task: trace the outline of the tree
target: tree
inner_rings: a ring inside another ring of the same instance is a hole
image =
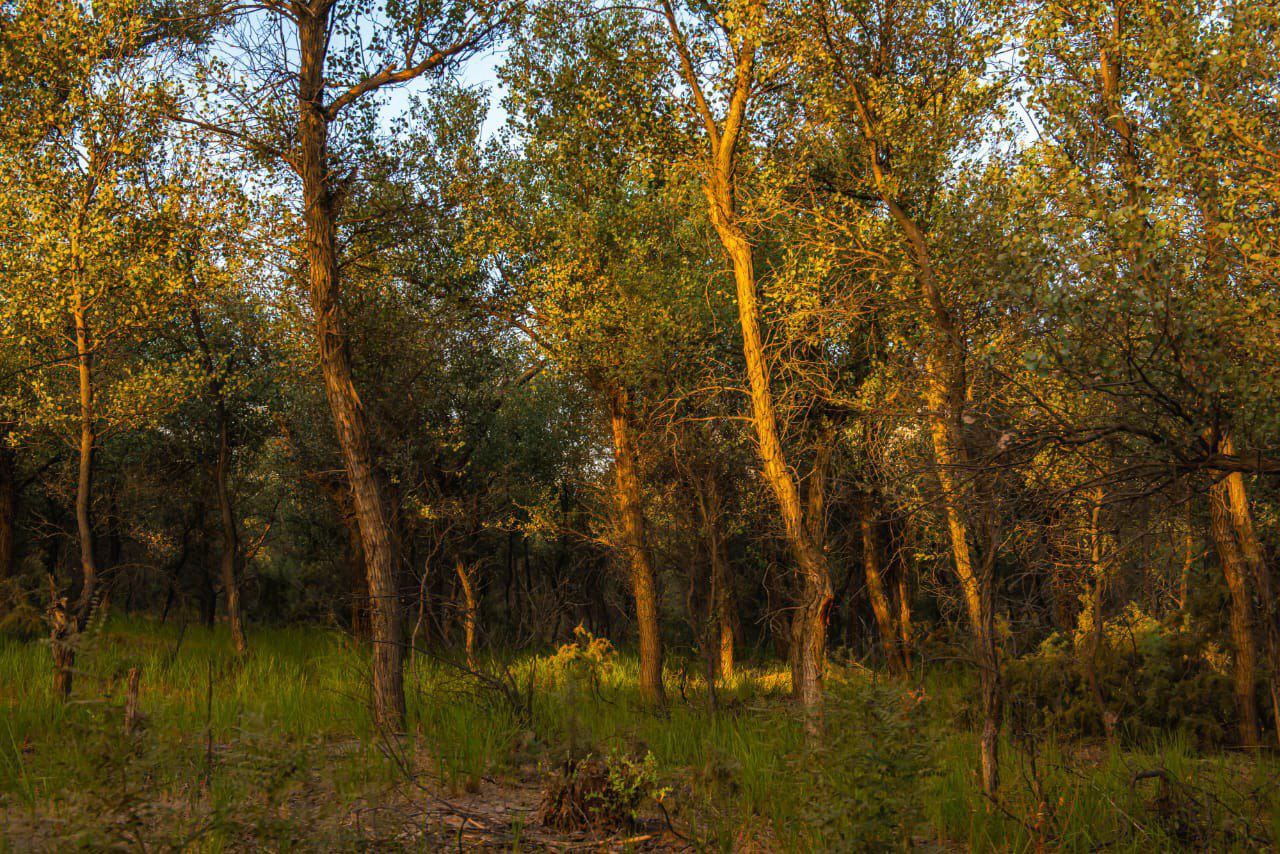
[[[697,32],[708,37],[693,43],[686,31],[687,21],[670,1],[660,5],[681,76],[688,92],[689,106],[703,133],[697,160],[703,178],[707,212],[733,272],[739,322],[751,404],[752,421],[764,474],[777,505],[801,582],[792,622],[792,689],[807,713],[808,731],[815,736],[820,725],[822,699],[821,678],[825,656],[827,620],[833,597],[826,557],[814,537],[816,520],[807,517],[799,486],[781,439],[779,420],[762,333],[760,299],[749,221],[739,207],[743,150],[747,144],[750,125],[749,106],[758,85],[757,64],[767,24],[764,5],[752,0],[712,11],[712,20]],[[705,52],[713,56],[707,76],[700,73]],[[726,104],[718,113],[714,103]]]
[[[444,75],[493,41],[506,9],[459,2],[438,9],[389,3],[372,10],[339,0],[267,0],[250,13],[233,4],[222,10],[233,22],[221,47],[239,54],[254,81],[226,72],[215,52],[204,67],[205,95],[212,95],[214,115],[198,116],[198,102],[183,119],[292,172],[300,183],[306,273],[325,392],[345,466],[367,570],[374,651],[372,705],[377,724],[394,732],[404,728],[403,633],[396,579],[394,513],[373,448],[368,417],[354,378],[350,341],[343,318],[340,210],[352,177],[342,171],[357,164],[359,133],[367,128],[368,108],[381,91],[429,75]],[[356,132],[350,147],[335,144],[334,127],[355,111]],[[261,47],[265,36],[297,48],[270,56]],[[292,103],[298,104],[296,123],[285,123]],[[255,85],[265,83],[269,96],[260,102]]]
[[[100,567],[95,548],[94,497],[95,458],[105,431],[143,415],[134,404],[146,370],[117,357],[172,315],[186,284],[173,257],[188,229],[200,227],[186,217],[180,198],[189,185],[182,150],[168,147],[163,137],[162,92],[147,76],[141,57],[165,45],[141,5],[125,4],[95,11],[68,2],[48,11],[22,9],[13,23],[21,29],[47,31],[47,39],[25,40],[22,45],[45,52],[59,83],[54,92],[18,109],[39,111],[13,130],[0,151],[0,196],[5,197],[7,240],[3,246],[9,288],[0,303],[0,317],[17,335],[31,366],[20,374],[38,402],[25,420],[28,429],[58,432],[69,438],[77,464],[74,500],[80,568],[74,602],[68,611],[55,601],[53,615],[57,690],[63,697],[70,695],[74,635],[84,630],[100,596]],[[64,383],[66,369],[74,371],[74,383]]]

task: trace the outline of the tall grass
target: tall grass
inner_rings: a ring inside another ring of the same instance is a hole
[[[90,847],[158,820],[142,800],[173,804],[205,848],[235,847],[253,804],[252,838],[292,846],[327,814],[342,814],[351,804],[376,802],[410,774],[453,793],[475,791],[484,782],[549,774],[569,756],[652,753],[669,794],[663,807],[688,835],[715,850],[749,847],[789,851],[880,850],[934,841],[978,850],[1140,850],[1261,845],[1277,837],[1276,763],[1271,758],[1199,754],[1186,741],[1171,739],[1136,751],[1005,739],[1002,750],[1004,787],[996,803],[983,798],[976,784],[973,737],[967,730],[968,677],[942,671],[928,675],[922,693],[862,670],[834,668],[828,682],[827,747],[808,748],[787,696],[787,675],[781,666],[746,668],[711,699],[704,683],[674,670],[667,673],[668,710],[656,712],[641,700],[634,657],[621,655],[583,677],[546,656],[527,655],[491,665],[518,686],[534,686],[529,709],[513,706],[450,662],[416,654],[408,666],[409,732],[392,744],[372,727],[367,709],[367,651],[338,633],[315,629],[258,629],[247,660],[234,656],[226,630],[116,619],[88,638],[79,653],[73,703],[53,697],[49,651],[45,645],[0,640],[0,821],[13,810],[66,814],[77,803]],[[126,673],[139,667],[146,727],[140,739],[123,736],[120,715]],[[323,793],[304,815],[300,788]],[[132,816],[107,828],[105,815]]]

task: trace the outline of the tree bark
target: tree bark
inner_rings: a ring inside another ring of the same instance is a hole
[[[899,630],[884,580],[882,556],[878,535],[878,515],[875,508],[875,498],[868,494],[863,496],[859,522],[862,544],[864,570],[868,595],[876,622],[886,662],[893,673],[901,675],[905,672],[905,665],[899,648]]]
[[[455,559],[455,570],[463,597],[463,607],[464,649],[468,667],[474,670],[478,667],[476,655],[476,638],[479,606],[475,589],[474,568],[468,566],[459,554]]]
[[[371,600],[370,628],[373,645],[372,690],[373,719],[378,726],[395,733],[404,730],[403,633],[396,577],[396,562],[390,516],[374,459],[365,410],[353,380],[349,346],[341,309],[341,286],[336,244],[336,206],[333,167],[327,148],[330,119],[324,103],[324,67],[329,35],[329,3],[320,3],[300,12],[296,17],[299,39],[299,83],[298,164],[303,186],[305,238],[311,299],[325,390],[348,478],[361,537]]]
[[[1257,656],[1253,632],[1252,607],[1248,582],[1248,569],[1245,557],[1232,527],[1229,488],[1226,480],[1221,480],[1210,486],[1210,532],[1218,552],[1229,594],[1229,622],[1233,647],[1233,681],[1239,718],[1238,725],[1241,746],[1251,747],[1259,745],[1259,726],[1255,695],[1256,665]]]
[[[623,549],[629,565],[632,590],[636,605],[636,615],[640,646],[640,690],[646,701],[658,707],[665,707],[665,694],[662,680],[663,656],[659,625],[655,574],[647,547],[641,488],[638,474],[637,457],[632,431],[629,402],[625,391],[616,386],[609,392],[609,406],[615,458],[615,499],[620,525]]]
[[[72,314],[75,336],[79,405],[78,471],[76,493],[76,521],[81,564],[80,591],[75,606],[69,606],[55,591],[50,611],[51,641],[53,651],[55,694],[66,700],[72,693],[76,637],[86,626],[97,596],[97,571],[94,548],[92,516],[93,461],[96,445],[96,420],[92,366],[92,342],[87,313],[78,287],[74,292]]]
[[[96,446],[96,419],[92,370],[92,346],[86,311],[77,291],[73,308],[73,320],[75,328],[80,417],[79,422],[78,474],[76,496],[76,518],[82,570],[80,592],[75,608],[75,630],[80,631],[85,627],[97,594],[97,569],[94,548],[92,514],[93,465]]]
[[[924,401],[944,514],[952,547],[953,560],[971,630],[975,661],[978,668],[984,722],[979,744],[983,791],[994,796],[999,784],[998,743],[1002,719],[1003,694],[994,625],[994,554],[986,554],[981,563],[975,562],[972,548],[973,524],[956,480],[956,472],[969,466],[969,450],[962,428],[967,387],[965,343],[961,329],[946,301],[925,233],[898,198],[896,177],[892,173],[889,141],[881,138],[879,120],[873,104],[866,98],[861,82],[847,74],[840,65],[864,137],[868,164],[876,191],[905,240],[927,310],[932,339],[927,361]]]
[[[807,730],[814,735],[820,728],[822,701],[822,674],[825,658],[826,624],[833,597],[826,557],[814,541],[801,500],[796,478],[787,464],[778,430],[778,418],[766,366],[751,245],[733,219],[735,208],[732,190],[732,172],[727,164],[717,170],[707,188],[712,221],[733,267],[754,427],[764,474],[777,502],[800,581],[798,599],[792,621],[793,692],[808,713]]]
[[[806,712],[806,733],[811,742],[820,738],[822,717],[822,676],[825,654],[827,619],[834,598],[825,553],[812,541],[794,472],[788,465],[779,434],[779,423],[765,357],[752,246],[740,224],[735,195],[738,144],[747,122],[747,110],[754,83],[754,63],[758,36],[747,23],[725,29],[734,53],[733,84],[722,119],[718,121],[699,81],[696,66],[671,0],[663,0],[661,5],[679,58],[681,71],[703,125],[706,148],[704,193],[708,203],[710,219],[730,263],[734,277],[737,306],[749,387],[753,425],[764,475],[775,498],[801,583],[792,625],[793,692]],[[752,4],[751,11],[759,11],[759,4]]]
[[[1277,737],[1280,738],[1280,628],[1278,624],[1272,575],[1254,525],[1246,486],[1242,472],[1232,472],[1225,477],[1226,496],[1231,526],[1254,584],[1259,607],[1256,617],[1262,624],[1267,649],[1269,694],[1272,702],[1272,710],[1277,729]],[[1220,452],[1226,454],[1235,453],[1230,436],[1224,436],[1219,443]]]

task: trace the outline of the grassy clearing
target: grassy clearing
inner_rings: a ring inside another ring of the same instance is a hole
[[[40,848],[70,839],[85,846],[165,844],[215,851],[255,844],[273,848],[334,848],[374,844],[432,848],[433,827],[419,826],[413,803],[541,782],[569,756],[653,756],[665,810],[682,833],[711,850],[860,850],[914,847],[1026,850],[1049,847],[1073,851],[1267,847],[1277,835],[1277,766],[1273,758],[1200,754],[1179,738],[1138,750],[1008,740],[1003,747],[1005,790],[998,804],[987,803],[977,791],[962,675],[936,672],[921,685],[903,686],[854,668],[835,669],[829,682],[828,746],[810,754],[786,699],[787,679],[779,667],[747,668],[718,691],[714,710],[703,683],[669,673],[670,712],[657,716],[639,703],[634,660],[625,654],[584,666],[545,656],[520,658],[509,665],[513,685],[534,688],[527,713],[449,664],[418,656],[410,665],[410,734],[392,743],[371,728],[365,706],[365,664],[361,650],[337,633],[300,629],[258,630],[250,659],[236,661],[225,632],[116,620],[94,636],[79,655],[75,702],[65,705],[51,696],[49,650],[40,644],[0,644],[0,846]],[[124,734],[121,707],[126,673],[140,667],[145,728],[139,735]],[[513,811],[511,840],[529,816]]]

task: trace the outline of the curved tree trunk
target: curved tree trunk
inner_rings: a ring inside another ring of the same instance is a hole
[[[78,471],[75,507],[81,567],[80,590],[76,603],[69,608],[56,594],[51,609],[51,640],[55,669],[55,693],[65,699],[71,697],[76,637],[86,626],[97,598],[97,571],[94,548],[92,514],[93,460],[96,447],[96,419],[92,367],[92,341],[85,307],[78,289],[73,297],[72,316],[75,334],[79,405]]]
[[[733,83],[722,118],[718,119],[699,81],[698,70],[671,0],[660,3],[680,62],[681,71],[704,129],[706,180],[704,187],[710,219],[730,263],[734,277],[737,307],[750,396],[752,420],[764,476],[775,498],[800,581],[792,626],[793,692],[806,711],[806,732],[811,741],[820,737],[822,718],[822,674],[825,656],[827,619],[834,599],[826,557],[811,536],[794,471],[788,466],[779,434],[779,422],[766,364],[752,247],[739,222],[735,196],[738,144],[747,124],[747,112],[755,79],[754,64],[759,35],[749,26],[725,26],[733,57]]]
[[[666,704],[662,679],[663,655],[659,625],[655,574],[647,547],[641,489],[627,396],[623,390],[615,386],[609,393],[610,418],[614,445],[615,467],[615,499],[636,607],[636,615],[640,646],[640,689],[646,700],[659,708]]]
[[[822,691],[821,680],[825,657],[826,627],[833,596],[826,557],[814,541],[801,499],[795,475],[787,465],[778,431],[778,418],[766,367],[763,340],[760,327],[757,287],[750,244],[730,217],[734,207],[728,168],[717,172],[707,191],[714,225],[732,264],[736,287],[739,319],[749,384],[753,423],[764,474],[778,505],[799,578],[799,590],[792,622],[790,658],[792,662],[793,692],[807,712],[807,730],[816,736],[821,724]]]
[[[332,182],[334,167],[327,150],[330,117],[324,105],[324,66],[329,34],[329,5],[319,3],[319,10],[309,9],[297,18],[299,41],[299,83],[298,164],[303,186],[306,254],[311,298],[325,391],[345,465],[364,552],[371,603],[370,633],[373,643],[372,702],[375,724],[396,733],[404,729],[405,703],[403,676],[404,651],[392,521],[374,460],[366,414],[353,380],[348,338],[342,317],[340,276],[336,245],[336,206]]]

